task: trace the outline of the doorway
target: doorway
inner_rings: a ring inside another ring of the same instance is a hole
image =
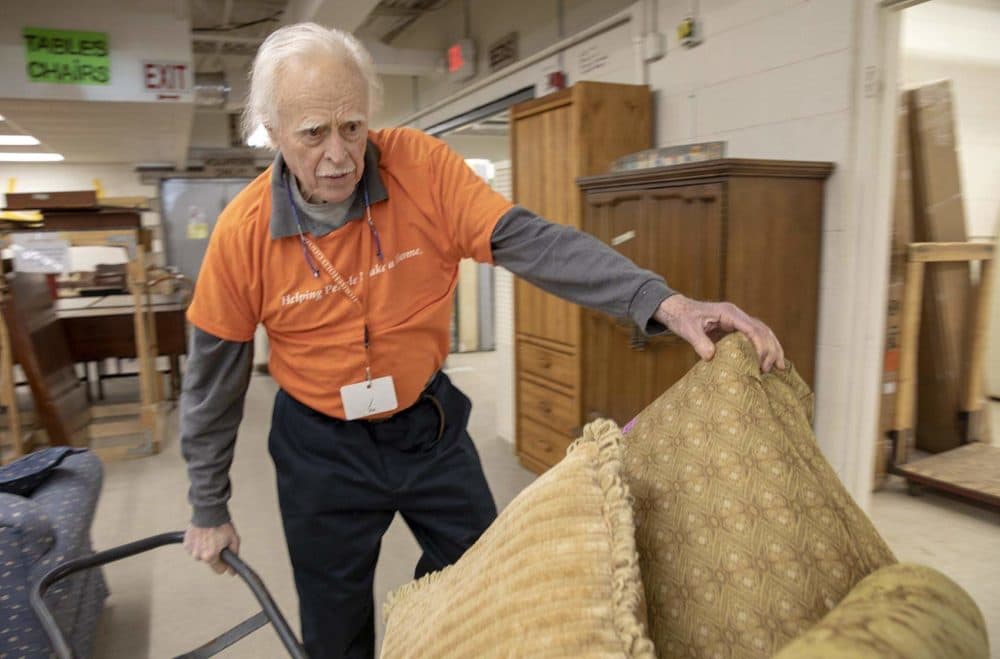
[[[452,330],[452,352],[469,352],[494,350],[496,346],[496,312],[495,303],[497,278],[494,267],[465,259],[460,265],[459,282],[454,304]],[[509,199],[511,195],[510,182],[509,112],[505,111],[462,125],[438,136],[465,159],[467,164],[488,184]]]
[[[498,346],[513,345],[513,276],[505,270],[467,260],[460,264],[458,287],[453,308],[451,352],[497,351]],[[534,87],[526,87],[427,128],[425,132],[441,139],[466,160],[470,167],[492,187],[508,199],[512,199],[512,179],[510,153],[510,130],[509,107],[535,97]]]

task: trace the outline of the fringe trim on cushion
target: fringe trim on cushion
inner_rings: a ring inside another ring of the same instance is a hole
[[[623,644],[625,656],[631,659],[656,659],[654,647],[640,618],[645,607],[643,585],[641,579],[635,542],[635,527],[632,509],[632,496],[622,476],[622,433],[618,426],[611,420],[598,420],[587,425],[584,430],[584,436],[570,446],[567,453],[572,452],[577,445],[586,442],[595,442],[598,449],[596,462],[598,482],[604,495],[603,513],[610,532],[613,574],[613,618],[616,631]]]
[[[420,590],[436,582],[451,570],[453,566],[449,565],[439,571],[431,572],[418,579],[403,585],[388,594],[383,605],[383,622],[387,625],[393,609],[396,604],[406,599]]]
[[[599,420],[586,425],[583,436],[567,448],[567,455],[583,443],[595,442],[598,449],[596,464],[598,483],[604,495],[603,515],[609,528],[612,554],[613,580],[613,624],[623,644],[624,655],[629,659],[656,659],[654,647],[640,618],[645,605],[643,586],[640,575],[634,534],[635,528],[632,510],[632,496],[622,477],[622,434],[617,425],[611,420]],[[395,606],[420,590],[438,581],[451,570],[451,565],[441,570],[430,573],[389,593],[383,606],[383,621],[387,624]]]

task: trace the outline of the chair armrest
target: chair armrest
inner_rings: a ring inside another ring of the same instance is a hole
[[[31,499],[44,507],[62,507],[65,501],[76,498],[83,498],[96,501],[99,496],[103,480],[103,467],[99,458],[91,450],[66,456],[63,460],[31,495]]]
[[[31,564],[38,562],[45,553],[49,551],[56,541],[51,518],[42,506],[28,498],[0,492],[0,564],[25,559]]]
[[[60,562],[91,552],[91,528],[100,494],[103,469],[99,458],[90,451],[67,456],[30,498],[51,520],[54,542],[48,555],[38,562],[31,576],[37,578]]]
[[[929,567],[910,564],[896,564],[879,569],[858,583],[839,604],[812,628],[783,648],[771,659],[879,659],[889,656],[901,656],[910,659],[932,659],[940,657],[955,659],[989,659],[989,650],[985,622],[980,610],[968,594],[950,578]]]

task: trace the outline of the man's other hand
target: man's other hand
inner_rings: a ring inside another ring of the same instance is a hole
[[[731,303],[725,302],[705,302],[693,300],[679,294],[675,294],[662,302],[653,317],[675,334],[689,342],[700,357],[705,360],[711,360],[715,353],[715,342],[731,332],[738,331],[746,335],[755,347],[760,359],[761,370],[766,374],[775,366],[782,370],[786,368],[782,346],[770,328],[758,319],[752,317]]]
[[[240,539],[231,521],[216,527],[203,527],[189,526],[185,534],[184,547],[196,560],[206,562],[216,573],[221,574],[227,572],[232,575],[236,573],[222,561],[220,554],[223,549],[227,548],[235,554],[239,553]]]

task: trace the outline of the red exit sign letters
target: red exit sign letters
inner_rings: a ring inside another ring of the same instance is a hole
[[[143,75],[144,87],[146,91],[162,94],[174,94],[191,91],[191,73],[187,64],[174,62],[154,62],[148,61],[143,63]]]

